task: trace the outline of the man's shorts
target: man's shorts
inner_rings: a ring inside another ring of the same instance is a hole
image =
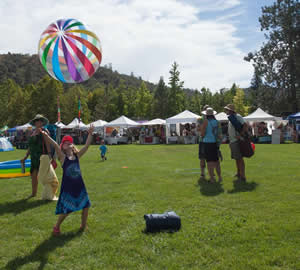
[[[240,150],[239,142],[237,140],[236,142],[230,143],[231,157],[233,159],[238,160],[243,158],[243,157]]]
[[[203,142],[199,142],[199,150],[198,155],[200,160],[203,159],[205,159],[205,154],[204,143]]]

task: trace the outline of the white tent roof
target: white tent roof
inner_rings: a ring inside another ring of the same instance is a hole
[[[150,121],[145,122],[139,125],[145,126],[154,125],[164,125],[166,124],[166,120],[161,119],[157,118],[158,119],[154,119]]]
[[[281,124],[285,125],[288,124],[289,121],[287,120],[276,120],[274,123],[274,128],[279,128],[277,127]]]
[[[55,125],[61,128],[64,128],[66,125],[61,122],[56,122]]]
[[[215,116],[216,120],[221,121],[228,121],[228,117],[226,113],[225,112],[221,112],[216,115]]]
[[[21,126],[17,126],[16,129],[19,130],[25,130],[31,127],[32,129],[32,126],[28,123],[25,124]]]
[[[74,118],[74,120],[66,126],[63,128],[68,129],[74,129],[72,128],[84,129],[88,127],[82,122],[81,121],[79,122],[78,118]]]
[[[140,124],[130,119],[125,116],[122,116],[104,125],[106,127],[124,127],[137,126]]]
[[[98,120],[96,121],[95,121],[89,124],[89,126],[92,125],[96,128],[101,127],[102,127],[108,123],[107,121],[102,120]]]
[[[185,123],[196,123],[198,118],[200,117],[200,116],[191,112],[187,110],[184,111],[174,116],[167,119],[166,118],[166,123],[168,124]]]
[[[249,115],[243,118],[247,121],[271,121],[276,119],[277,118],[265,112],[260,108],[259,107],[256,111]]]

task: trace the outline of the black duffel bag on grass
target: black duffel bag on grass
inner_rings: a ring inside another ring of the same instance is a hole
[[[169,232],[178,231],[181,227],[181,219],[175,212],[171,211],[170,212],[166,212],[163,214],[148,214],[144,215],[144,218],[146,222],[146,232],[148,232],[171,231]]]

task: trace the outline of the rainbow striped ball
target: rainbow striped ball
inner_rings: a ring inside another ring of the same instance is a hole
[[[85,25],[79,21],[74,19],[61,19],[49,25],[46,30],[42,34],[39,43],[38,50],[40,61],[48,73],[55,79],[65,83],[80,83],[90,78],[96,71],[100,65],[102,57],[102,52],[100,40],[94,33],[87,29]]]

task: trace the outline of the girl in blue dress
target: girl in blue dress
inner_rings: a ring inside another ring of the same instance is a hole
[[[46,132],[42,131],[41,132],[45,138],[45,140],[55,147],[58,158],[61,163],[63,170],[63,175],[60,193],[56,208],[56,214],[59,215],[57,222],[53,229],[53,235],[60,235],[60,226],[66,217],[72,212],[82,210],[81,223],[80,229],[84,231],[87,225],[88,211],[91,204],[82,177],[79,163],[79,159],[85,154],[92,140],[92,134],[95,127],[91,126],[88,131],[89,134],[85,146],[79,150],[74,146],[72,136],[67,136],[63,137],[60,147]]]

